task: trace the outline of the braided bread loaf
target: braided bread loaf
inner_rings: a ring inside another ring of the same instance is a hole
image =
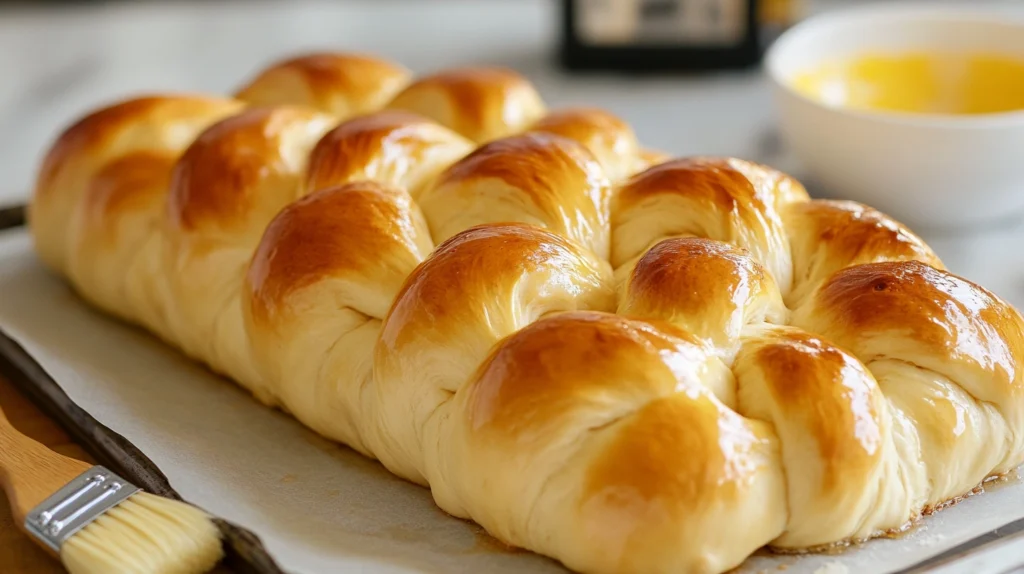
[[[853,202],[811,200],[798,181],[765,166],[730,158],[669,158],[640,147],[628,124],[595,108],[549,111],[528,81],[508,70],[466,67],[416,79],[402,67],[366,56],[318,54],[276,63],[230,98],[185,95],[141,97],[97,111],[66,130],[47,154],[30,207],[31,228],[40,257],[98,308],[146,328],[321,434],[378,460],[393,473],[428,487],[443,511],[478,522],[500,540],[556,558],[572,569],[600,573],[720,572],[737,565],[761,546],[802,549],[889,532],[1024,461],[1024,339],[1021,314],[988,291],[948,272],[926,244],[894,220]]]

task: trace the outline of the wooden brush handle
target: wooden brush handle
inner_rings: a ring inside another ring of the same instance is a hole
[[[55,453],[36,441],[27,437],[14,428],[0,408],[0,483],[7,494],[18,528],[24,528],[25,517],[30,510],[79,475],[91,468],[90,464]]]

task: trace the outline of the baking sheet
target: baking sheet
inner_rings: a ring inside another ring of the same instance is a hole
[[[395,478],[381,467],[346,448],[321,439],[284,414],[262,407],[235,385],[211,375],[144,332],[109,319],[89,308],[61,281],[39,266],[24,230],[0,232],[0,328],[22,344],[80,406],[140,448],[165,472],[171,484],[184,498],[257,533],[285,571],[309,574],[332,572],[404,573],[409,572],[564,572],[557,563],[534,554],[503,548],[475,525],[446,516],[433,503],[427,490]],[[898,572],[1024,516],[1024,482],[1015,478],[929,518],[902,538],[876,541],[835,555],[792,556],[756,555],[737,571],[747,573],[785,570],[790,573]],[[1020,307],[1024,298],[1024,224],[1014,223],[973,236],[927,237],[954,271],[981,283]]]

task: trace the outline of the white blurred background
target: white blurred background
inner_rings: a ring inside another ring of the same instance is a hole
[[[616,74],[569,75],[557,66],[554,55],[558,31],[556,0],[283,0],[258,2],[229,1],[187,2],[30,2],[0,6],[0,205],[24,201],[45,148],[65,125],[94,107],[135,93],[166,91],[230,92],[261,67],[275,59],[307,50],[357,50],[392,58],[420,73],[465,63],[491,63],[514,67],[532,79],[552,106],[581,103],[606,107],[632,123],[644,144],[678,154],[729,154],[790,168],[773,135],[773,112],[767,86],[758,70],[686,76],[673,75],[626,77]],[[800,0],[803,15],[862,2],[847,0]],[[962,2],[1024,12],[1024,2],[1013,0]]]

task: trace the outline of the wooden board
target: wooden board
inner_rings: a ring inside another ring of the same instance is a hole
[[[73,458],[95,464],[95,460],[60,427],[56,422],[41,411],[4,377],[0,375],[0,405],[15,428],[54,451]],[[60,562],[38,547],[14,524],[4,493],[0,490],[0,572],[7,574],[62,574],[67,571]],[[212,574],[226,574],[232,571],[230,567],[221,564]]]
[[[43,413],[23,395],[5,378],[0,375],[0,404],[13,426],[23,433],[62,454],[88,462],[93,463],[93,459],[61,429],[57,423]],[[60,563],[38,547],[23,533],[15,527],[6,498],[0,490],[0,572],[15,574],[45,574],[66,572]]]
[[[13,401],[12,412],[5,409],[11,421],[27,434],[40,433],[45,445],[53,443],[59,452],[68,452],[91,463],[103,465],[148,492],[176,500],[182,499],[170,485],[162,471],[143,453],[124,437],[108,428],[82,409],[67,396],[56,381],[13,339],[6,334],[0,325],[0,376],[3,380],[4,393],[0,400]],[[237,572],[247,574],[284,574],[280,568],[266,551],[258,537],[246,529],[223,520],[215,519],[224,540],[226,559],[218,572]],[[21,542],[16,534],[6,534],[0,540],[0,556],[4,555],[9,537],[12,543],[11,560],[25,561],[12,572],[62,572],[60,565],[49,559],[50,570],[46,570],[47,558]],[[0,229],[23,226],[26,212],[23,206],[0,207]],[[12,526],[10,509],[5,498],[0,495],[3,505],[0,525]],[[0,561],[0,574],[13,571]]]

